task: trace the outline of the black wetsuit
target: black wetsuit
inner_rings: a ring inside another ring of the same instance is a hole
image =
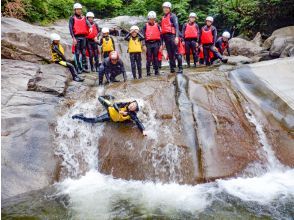
[[[76,18],[81,18],[81,15],[76,15],[76,14],[72,16],[71,16],[69,20],[69,30],[72,37],[76,39],[77,43],[75,46],[75,57],[78,62],[77,63],[79,72],[80,72],[84,69],[88,69],[86,55],[86,35],[75,35],[74,32],[74,16],[78,17]],[[80,65],[79,58],[81,52],[82,56],[82,64],[83,66]],[[86,19],[86,22],[89,28],[91,28],[91,26],[90,22]]]
[[[151,76],[150,75],[151,62],[153,64],[154,72],[155,70],[155,75],[158,75],[159,73],[159,66],[158,55],[160,47],[161,46],[163,41],[162,37],[162,35],[160,40],[148,40],[150,41],[145,40],[145,45],[147,50],[146,53],[147,58],[146,62],[146,66],[147,76]],[[142,32],[146,40],[146,28],[147,30],[146,24],[145,24],[142,30]],[[161,32],[160,25],[157,25],[160,32]]]
[[[99,85],[102,85],[104,74],[108,82],[117,82],[116,77],[117,76],[121,74],[123,75],[124,81],[126,81],[127,80],[126,73],[123,62],[119,59],[116,64],[113,64],[110,59],[111,58],[106,58],[102,63],[100,66],[98,71],[99,75]]]
[[[202,27],[207,31],[210,27],[212,32],[213,38],[213,43],[209,44],[203,44],[202,43],[201,41],[201,37],[202,31],[200,32],[200,36],[199,38],[200,42],[202,45],[203,49],[204,58],[206,65],[210,65],[211,64],[209,56],[209,51],[212,51],[215,57],[221,60],[222,60],[222,57],[220,53],[219,53],[215,47],[215,45],[217,38],[217,30],[214,26],[210,26],[209,28],[206,26]]]
[[[199,28],[196,22],[193,22],[193,24],[187,23],[183,25],[182,33],[185,42],[185,46],[186,60],[188,66],[190,66],[190,51],[192,51],[193,58],[195,67],[198,60],[198,55],[196,45],[199,41],[199,37],[200,31],[199,33]],[[187,38],[185,35],[185,33],[187,25],[195,25],[197,32],[198,33],[197,38]]]
[[[89,59],[92,72],[93,71],[98,71],[99,61],[98,47],[98,43],[93,40],[95,39],[88,39],[87,37],[87,46],[89,54]],[[98,31],[99,29],[98,24],[96,23],[95,24]],[[93,61],[94,59],[94,63]]]
[[[142,78],[142,61],[141,52],[135,52],[133,53],[129,52],[130,56],[131,66],[133,78],[135,79],[137,78],[136,73],[136,69],[138,69],[138,77],[141,78]],[[140,33],[139,32],[137,37],[133,38],[129,32],[125,38],[125,40],[129,41],[132,38],[134,39],[137,38],[138,36],[140,42],[141,41],[144,40],[144,36]]]
[[[176,64],[175,59],[177,59],[178,63],[178,67],[180,72],[182,72],[182,58],[181,54],[178,53],[178,45],[176,45],[175,40],[176,37],[179,37],[180,34],[179,29],[178,19],[176,15],[172,13],[170,13],[170,21],[173,26],[175,29],[175,34],[171,33],[168,33],[162,34],[164,42],[165,42],[166,49],[168,54],[170,67],[170,71],[173,73],[175,72]],[[168,14],[166,15],[164,15],[164,17],[168,16]]]
[[[139,109],[138,107],[136,111],[129,111],[128,108],[128,106],[134,101],[130,102],[126,102],[114,101],[113,103],[114,98],[113,96],[109,96],[105,95],[107,96],[99,96],[98,101],[104,106],[107,111],[107,113],[101,115],[93,118],[88,118],[86,117],[82,114],[80,114],[72,116],[73,119],[79,119],[89,123],[96,123],[100,122],[113,121],[110,116],[109,109],[109,107],[113,107],[115,110],[115,111],[119,112],[121,108],[126,108],[127,110],[127,115],[131,118],[128,120],[131,120],[135,122],[137,126],[140,130],[142,132],[145,130],[144,126],[138,118],[137,115],[137,111],[138,113]]]

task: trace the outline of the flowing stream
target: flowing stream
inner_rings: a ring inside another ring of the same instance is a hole
[[[181,169],[179,159],[182,153],[180,149],[170,143],[159,150],[154,148],[152,162],[158,172],[167,170],[164,163],[168,163],[168,169],[170,173],[169,182],[164,184],[159,181],[141,181],[117,179],[99,172],[98,150],[97,144],[105,125],[92,125],[72,120],[71,116],[76,113],[85,112],[87,116],[93,116],[97,114],[97,97],[103,93],[103,89],[99,89],[94,97],[78,102],[58,119],[56,129],[57,135],[56,139],[57,145],[56,154],[62,158],[61,181],[46,189],[19,197],[6,203],[2,209],[4,219],[10,219],[24,216],[40,219],[186,219],[215,219],[215,215],[220,219],[250,219],[254,218],[269,219],[293,219],[294,213],[294,170],[282,165],[276,157],[263,130],[263,126],[250,108],[245,109],[246,118],[255,126],[261,147],[258,154],[264,159],[263,164],[252,164],[248,167],[247,171],[235,178],[219,179],[213,182],[194,185],[181,185],[177,183],[181,177],[178,171]],[[147,108],[150,113],[147,118],[142,117],[147,129],[148,138],[156,139],[156,120],[152,109],[145,100],[138,100],[142,109]],[[126,143],[130,149],[133,144]]]

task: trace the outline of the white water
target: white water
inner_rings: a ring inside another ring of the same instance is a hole
[[[87,173],[78,179],[69,178],[56,185],[60,193],[68,195],[70,200],[69,209],[73,215],[73,219],[111,219],[117,217],[132,218],[134,213],[139,213],[140,217],[154,216],[158,215],[173,218],[183,219],[182,214],[185,213],[194,218],[207,210],[216,202],[221,202],[224,206],[228,203],[219,195],[226,194],[241,201],[246,208],[246,202],[250,201],[259,205],[268,207],[271,216],[278,219],[290,219],[289,215],[282,215],[274,204],[281,199],[292,200],[294,196],[294,170],[288,169],[280,164],[271,148],[261,125],[248,108],[246,113],[247,119],[256,126],[256,131],[259,137],[259,141],[262,146],[260,153],[266,160],[266,172],[256,177],[241,177],[224,180],[218,180],[213,183],[200,184],[195,186],[181,185],[175,183],[165,184],[143,181],[128,181],[107,176],[98,172],[98,145],[99,135],[103,129],[103,125],[94,125],[73,121],[70,116],[77,113],[84,112],[89,116],[96,116],[97,98],[78,103],[62,116],[57,127],[57,131],[60,135],[58,141],[57,154],[64,158],[64,165],[71,177],[79,176],[85,172]],[[152,163],[158,172],[158,176],[162,172],[170,172],[170,181],[178,181],[180,177],[179,170],[181,170],[179,159],[182,152],[175,145],[168,145],[160,149],[154,148],[152,154]],[[155,117],[155,113],[145,101],[139,100],[142,111],[140,116],[146,125],[149,138],[156,140],[157,136],[156,128],[158,127]],[[125,143],[132,149],[132,142]],[[152,114],[146,115],[146,110]]]

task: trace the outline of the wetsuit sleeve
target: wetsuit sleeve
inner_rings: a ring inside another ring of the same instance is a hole
[[[171,23],[174,25],[176,33],[176,37],[179,37],[179,28],[178,19],[175,14],[172,14],[171,18],[169,19],[171,19]]]
[[[161,45],[163,45],[163,38],[162,34],[160,34],[160,37]],[[160,32],[160,33],[162,33],[160,25],[159,24],[157,25]]]
[[[61,52],[55,44],[52,49],[52,50],[58,54],[62,59],[64,61],[66,61],[66,58],[65,57]]]
[[[202,28],[199,29],[199,34],[198,43],[201,44],[202,43],[201,40]]]
[[[123,62],[120,60],[121,64],[121,71],[123,75],[124,80],[126,83],[127,78],[126,73]]]
[[[213,45],[215,45],[217,38],[217,31],[215,27],[214,26],[212,31],[213,37]]]
[[[199,42],[200,36],[200,30],[198,24],[195,23],[196,28],[197,32],[198,33],[199,33],[197,36],[197,42]]]
[[[110,39],[112,40],[113,45],[113,49],[116,50],[115,48],[115,44],[114,40],[110,35]]]
[[[132,112],[128,114],[130,115],[130,116],[133,121],[135,121],[136,124],[140,131],[143,132],[145,130],[144,126],[137,116],[138,115],[134,112]]]
[[[142,41],[142,45],[145,46],[146,44],[146,24],[145,24],[142,29],[141,35],[142,34],[144,38],[144,40]]]
[[[139,40],[142,41],[145,39],[145,38],[141,32],[138,32]]]
[[[185,23],[182,28],[182,35],[185,40],[185,35],[186,25]]]
[[[129,41],[131,37],[131,34],[129,32],[124,39],[124,40]]]
[[[99,46],[102,46],[103,41],[103,37],[101,37],[100,41],[98,43]]]
[[[74,37],[74,33],[73,29],[74,23],[74,19],[72,15],[69,20],[69,30],[72,37],[73,39]]]
[[[99,27],[97,23],[95,23],[96,27],[98,31],[98,33],[96,37],[98,37],[100,32]]]
[[[230,47],[228,42],[227,50],[228,56],[232,55],[230,53]]]
[[[86,23],[89,28],[93,27],[92,26],[88,19],[86,19]]]

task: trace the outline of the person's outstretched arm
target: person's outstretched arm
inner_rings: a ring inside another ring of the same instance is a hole
[[[144,126],[137,116],[137,114],[135,113],[130,113],[130,116],[133,121],[135,121],[136,124],[140,131],[144,134],[145,127]]]

